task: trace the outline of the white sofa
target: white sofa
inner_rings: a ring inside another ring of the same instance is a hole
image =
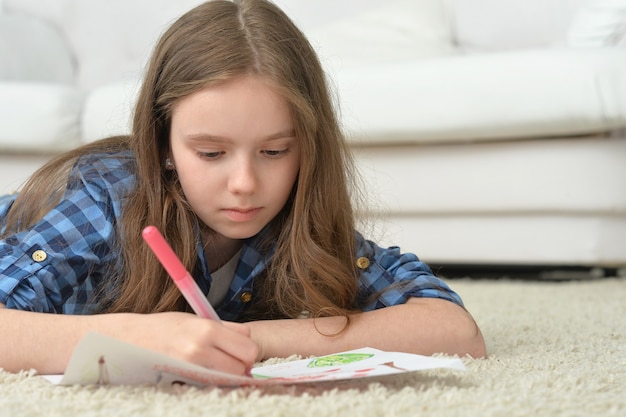
[[[305,31],[318,51],[336,89],[343,125],[360,164],[369,203],[367,214],[377,239],[418,253],[423,260],[435,265],[464,265],[626,268],[626,0],[376,0],[276,0]],[[109,134],[128,132],[133,100],[144,64],[157,37],[171,20],[200,1],[132,0],[0,0],[0,192],[15,190],[31,171],[56,153]]]

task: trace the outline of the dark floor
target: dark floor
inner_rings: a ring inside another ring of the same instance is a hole
[[[546,266],[506,265],[470,265],[448,264],[429,264],[434,273],[438,276],[445,279],[459,279],[463,278],[486,279],[509,279],[566,281],[577,280],[589,280],[616,277],[626,277],[626,268],[597,267],[575,266],[556,266],[552,265]]]

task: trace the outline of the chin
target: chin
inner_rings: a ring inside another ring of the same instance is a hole
[[[218,232],[225,237],[230,239],[237,240],[241,240],[250,238],[254,236],[259,233],[262,228],[255,228],[253,229],[248,228],[240,230],[226,230],[223,232]]]

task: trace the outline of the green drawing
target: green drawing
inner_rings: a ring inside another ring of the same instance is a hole
[[[312,368],[325,367],[329,367],[334,366],[343,365],[368,359],[374,356],[374,354],[364,353],[345,353],[343,354],[338,354],[326,356],[314,359],[308,363],[307,367]]]

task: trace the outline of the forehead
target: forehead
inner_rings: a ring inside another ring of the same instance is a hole
[[[294,127],[290,104],[278,91],[263,79],[255,76],[244,76],[235,78],[213,85],[205,87],[179,100],[172,110],[172,133],[203,133],[208,129],[210,134],[228,136],[241,134],[245,136],[249,135],[250,131],[255,131],[259,133],[270,134]]]

